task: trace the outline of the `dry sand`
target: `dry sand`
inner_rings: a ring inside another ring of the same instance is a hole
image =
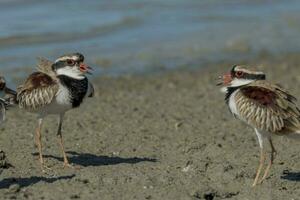
[[[99,199],[108,200],[157,199],[164,200],[173,199],[186,200],[209,199],[300,199],[300,154],[299,143],[280,137],[275,140],[278,155],[269,178],[261,185],[251,189],[252,183],[259,160],[259,147],[253,130],[231,116],[223,100],[224,96],[215,85],[215,77],[230,68],[233,63],[222,63],[217,67],[208,67],[204,70],[170,72],[158,75],[136,76],[109,78],[102,77],[95,81],[96,95],[78,109],[67,112],[63,130],[66,148],[71,162],[81,167],[80,169],[63,169],[60,151],[56,137],[57,119],[53,117],[48,117],[43,128],[43,140],[46,163],[53,169],[45,174],[39,168],[34,140],[35,116],[17,109],[8,110],[8,121],[1,127],[0,148],[6,152],[9,163],[14,166],[4,170],[0,176],[0,199]],[[299,55],[290,55],[275,59],[268,57],[243,63],[253,65],[262,65],[269,78],[280,83],[300,98],[300,62]]]

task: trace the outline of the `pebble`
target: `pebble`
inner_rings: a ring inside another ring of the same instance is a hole
[[[11,193],[15,193],[19,192],[21,188],[19,184],[12,184],[9,188],[9,192]]]

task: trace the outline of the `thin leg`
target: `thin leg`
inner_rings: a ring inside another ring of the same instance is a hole
[[[62,151],[64,162],[63,166],[66,167],[72,167],[69,163],[68,159],[66,155],[63,143],[62,133],[61,132],[63,120],[64,114],[61,114],[59,118],[59,122],[57,134],[59,141],[60,146]]]
[[[38,127],[36,129],[36,135],[35,139],[37,147],[38,147],[39,155],[39,159],[41,166],[42,170],[43,168],[44,162],[42,154],[42,150],[41,135],[41,130],[42,126],[43,118],[39,118],[38,121]]]
[[[274,161],[275,157],[276,151],[272,142],[271,138],[270,137],[269,141],[271,148],[270,159],[267,167],[262,178],[259,182],[260,183],[262,183],[264,179],[268,176],[269,171]]]
[[[253,187],[257,185],[259,177],[263,167],[263,165],[265,161],[265,154],[262,148],[260,151],[260,160],[259,167],[258,167],[254,181],[252,185]]]
[[[256,134],[258,138],[258,140],[260,147],[260,160],[259,167],[258,167],[254,181],[252,185],[253,187],[257,185],[259,177],[263,167],[265,160],[265,155],[263,147],[263,137],[256,128],[255,130]]]
[[[274,160],[275,158],[275,154],[276,156],[277,152],[275,148],[271,139],[269,140],[271,148],[271,149],[274,154]]]

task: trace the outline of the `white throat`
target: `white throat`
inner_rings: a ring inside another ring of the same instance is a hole
[[[237,87],[241,86],[246,85],[254,81],[255,80],[243,79],[233,79],[231,82],[230,87]]]
[[[69,77],[72,78],[79,80],[81,80],[85,78],[85,77],[80,70],[79,70],[75,68],[67,67],[63,67],[65,68],[60,68],[56,70],[57,75],[64,75]]]
[[[256,80],[242,79],[233,79],[230,84],[230,85],[222,87],[220,90],[222,93],[227,93],[228,91],[228,87],[238,87],[249,84],[250,83]]]

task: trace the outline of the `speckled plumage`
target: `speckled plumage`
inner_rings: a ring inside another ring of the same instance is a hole
[[[17,90],[17,100],[20,108],[23,108],[30,111],[38,111],[40,108],[50,104],[52,102],[56,95],[58,91],[59,87],[58,82],[51,77],[44,73],[40,72],[35,72],[28,77],[23,85],[19,86]]]
[[[38,114],[38,126],[36,130],[36,142],[39,152],[40,162],[43,169],[44,163],[42,153],[41,132],[41,128],[44,117],[50,114],[54,114],[59,115],[59,124],[57,132],[64,160],[64,166],[70,166],[64,148],[61,131],[62,127],[63,119],[65,112],[80,105],[86,96],[91,97],[94,91],[88,88],[93,88],[91,83],[90,83],[85,75],[91,68],[84,63],[84,56],[79,53],[74,53],[59,57],[54,63],[44,58],[40,58],[38,64],[37,69],[38,71],[33,73],[27,78],[23,84],[18,87],[16,96],[16,100],[19,106],[19,107]]]
[[[56,75],[52,68],[53,62],[43,57],[38,57],[37,60],[38,61],[37,66],[37,71],[40,72],[44,73],[50,76],[55,79],[56,79]]]
[[[291,95],[279,86],[270,83],[266,81],[256,81],[244,86],[240,87],[235,94],[234,98],[238,113],[234,113],[236,114],[250,125],[260,130],[276,134],[288,134],[292,132],[300,131],[300,113],[295,102],[296,102],[296,98]]]
[[[245,122],[249,125],[254,128],[256,134],[258,139],[260,150],[260,163],[253,183],[253,187],[265,180],[273,163],[276,153],[276,151],[271,138],[275,135],[288,136],[291,138],[295,138],[300,139],[300,111],[296,104],[296,98],[290,94],[280,86],[276,84],[272,84],[265,80],[266,76],[263,72],[253,71],[240,66],[233,66],[230,72],[225,74],[221,78],[224,80],[220,84],[225,86],[222,90],[226,92],[225,97],[225,101],[231,111],[235,117]],[[259,180],[266,158],[265,145],[264,140],[266,140],[270,143],[271,150],[268,164],[261,179]]]

